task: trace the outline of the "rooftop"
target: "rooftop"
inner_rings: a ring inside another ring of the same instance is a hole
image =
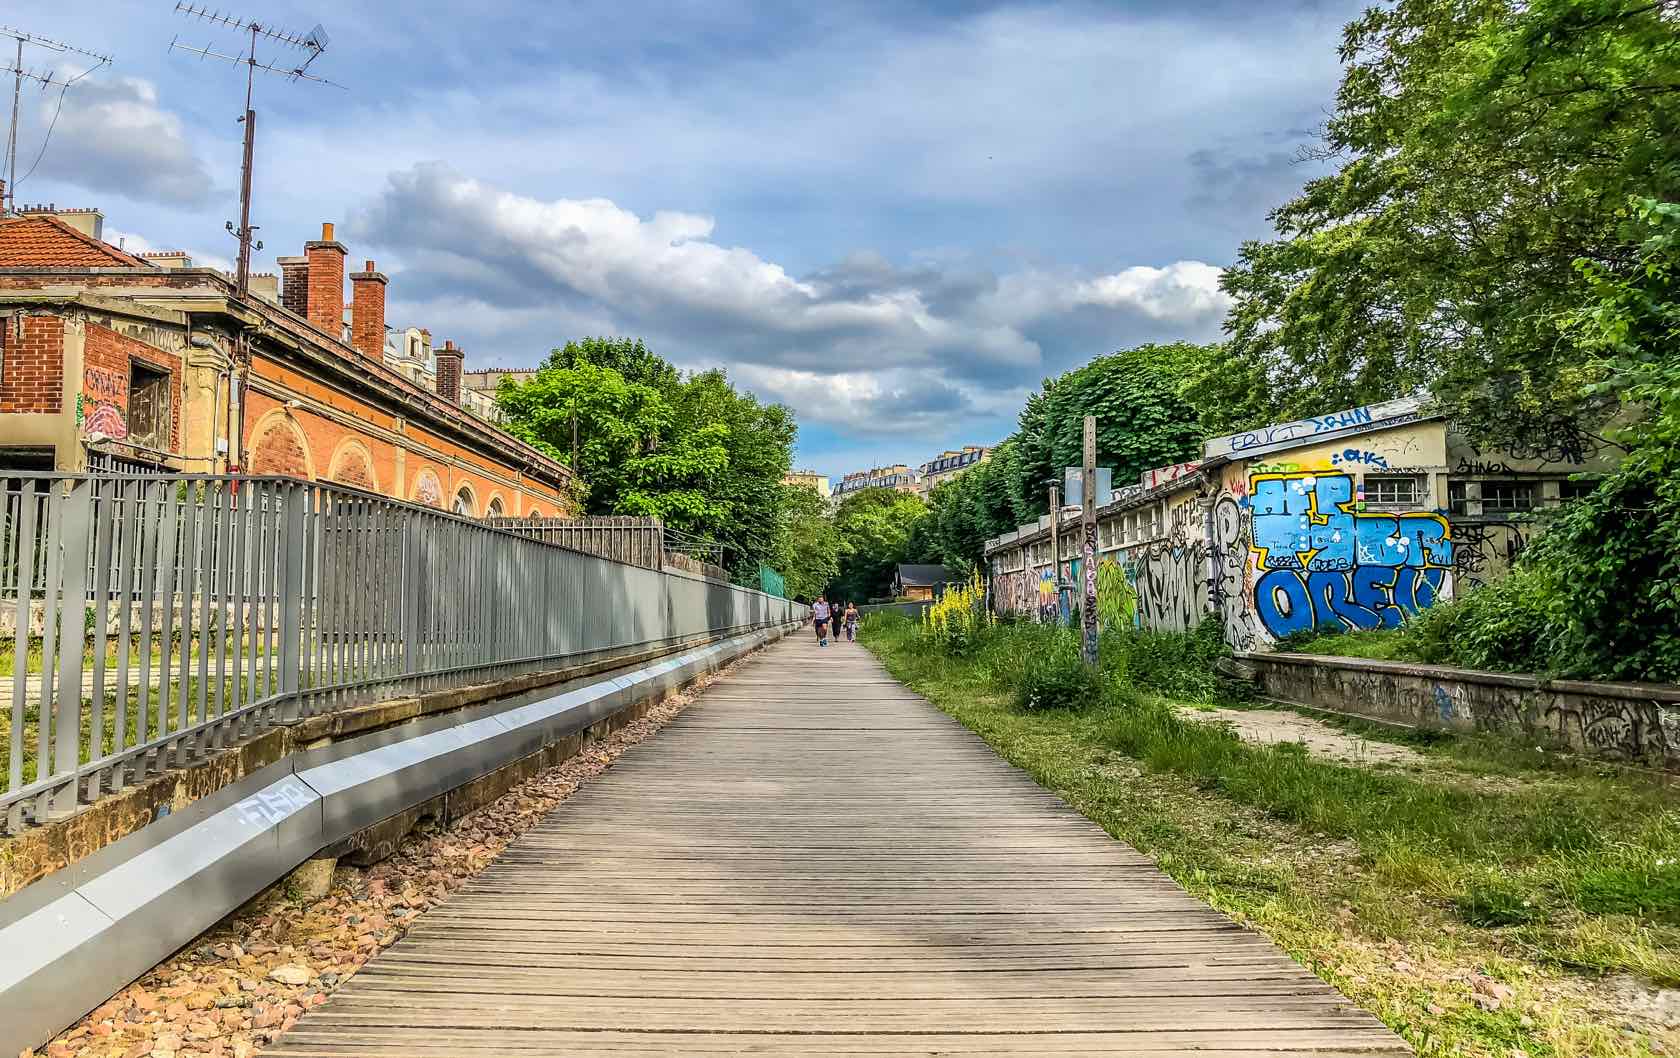
[[[52,215],[0,217],[0,258],[9,267],[148,267],[156,266],[90,235],[81,232]]]

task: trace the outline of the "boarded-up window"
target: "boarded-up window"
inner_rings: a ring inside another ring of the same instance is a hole
[[[128,440],[139,445],[163,451],[171,451],[172,433],[172,395],[169,373],[132,360],[129,384],[129,423]]]

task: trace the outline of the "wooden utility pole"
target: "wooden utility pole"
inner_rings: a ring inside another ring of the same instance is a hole
[[[1053,586],[1055,595],[1056,622],[1060,622],[1060,609],[1063,587],[1060,572],[1060,538],[1062,497],[1060,484],[1052,482],[1049,487],[1050,529],[1050,554]]]
[[[1084,588],[1082,611],[1083,639],[1083,654],[1086,665],[1094,669],[1098,663],[1097,570],[1096,471],[1096,420],[1094,416],[1084,416],[1083,427],[1082,497],[1082,576]]]

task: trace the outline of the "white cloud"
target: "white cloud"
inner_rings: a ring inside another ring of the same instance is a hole
[[[206,164],[188,141],[180,116],[160,105],[156,86],[145,78],[93,75],[63,91],[61,107],[58,93],[45,94],[36,109],[41,133],[52,127],[36,176],[50,178],[91,190],[117,193],[132,200],[175,206],[202,206],[209,201],[215,189]]]
[[[553,345],[579,333],[614,332],[641,335],[675,362],[721,364],[761,395],[787,402],[807,420],[857,430],[921,428],[977,415],[1011,415],[1030,386],[1059,364],[1047,363],[1037,334],[1077,331],[1087,356],[1156,337],[1210,338],[1226,305],[1215,266],[1191,260],[1096,274],[1030,268],[1003,276],[947,263],[900,269],[876,252],[853,251],[832,267],[802,278],[747,247],[726,244],[711,216],[659,210],[646,217],[605,198],[539,198],[512,192],[435,162],[392,174],[383,193],[353,217],[348,234],[378,246],[392,279],[391,296],[411,320],[477,343],[482,357],[502,363],[533,362]]]
[[[1165,267],[1133,266],[1111,275],[1102,276],[1078,283],[1071,291],[1073,302],[1111,308],[1134,307],[1156,320],[1179,320],[1212,314],[1222,315],[1230,306],[1230,299],[1219,287],[1221,269],[1203,262],[1179,261]]]

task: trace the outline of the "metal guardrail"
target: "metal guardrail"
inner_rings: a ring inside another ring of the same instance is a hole
[[[485,524],[550,544],[654,570],[662,569],[663,536],[667,532],[657,519],[615,515],[572,518],[551,518],[525,519],[510,517],[488,519]]]
[[[11,673],[0,670],[0,688],[10,686],[10,713],[0,727],[5,768],[0,810],[8,831],[70,813],[77,806],[166,770],[198,761],[270,726],[364,702],[557,668],[570,656],[726,629],[762,627],[795,617],[795,605],[752,590],[660,572],[357,490],[287,479],[181,475],[83,476],[41,474],[5,478],[0,529],[0,608],[12,611]]]

